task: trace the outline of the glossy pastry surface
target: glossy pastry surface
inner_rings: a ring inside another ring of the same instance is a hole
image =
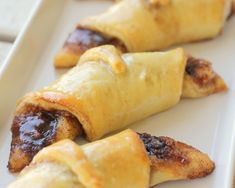
[[[72,139],[79,135],[84,134],[88,140],[92,141],[100,138],[106,134],[123,128],[137,121],[145,118],[151,115],[164,111],[176,105],[182,97],[196,98],[227,90],[226,86],[222,78],[215,73],[210,65],[207,61],[190,57],[181,48],[165,52],[132,53],[122,54],[117,49],[112,46],[103,46],[89,50],[82,56],[78,65],[52,84],[37,92],[29,93],[20,100],[16,108],[14,120],[12,126],[12,140],[10,157],[8,166],[10,170],[14,172],[20,170],[31,161],[33,156],[42,148],[59,140],[67,138]]]
[[[207,155],[199,151],[192,147],[167,137],[157,137],[146,134],[137,134],[131,130],[127,130],[118,134],[80,147],[69,140],[64,140],[43,149],[35,156],[31,164],[21,172],[17,180],[7,187],[29,188],[37,186],[47,188],[53,187],[64,188],[71,187],[118,188],[122,187],[133,188],[143,188],[158,184],[166,181],[184,179],[189,179],[203,177],[211,173],[214,168],[214,164]]]
[[[122,0],[115,4],[102,14],[87,18],[81,21],[76,28],[70,35],[66,41],[63,48],[58,53],[55,58],[55,67],[70,67],[75,65],[78,61],[81,55],[89,48],[107,44],[115,45],[124,52],[138,52],[151,51],[163,49],[172,45],[197,41],[214,38],[222,32],[224,24],[228,16],[231,12],[232,0],[194,0],[190,1],[186,0]]]

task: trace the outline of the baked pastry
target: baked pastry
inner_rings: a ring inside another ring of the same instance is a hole
[[[63,47],[57,54],[55,57],[54,64],[57,67],[70,67],[75,65],[80,57],[87,49],[106,44],[110,44],[115,46],[123,52],[140,52],[158,50],[163,49],[172,45],[177,44],[198,41],[212,38],[220,34],[227,18],[231,11],[232,0],[224,0],[222,3],[221,0],[138,0],[122,0],[112,6],[112,7],[102,14],[85,19],[81,21],[67,39]]]
[[[233,7],[232,10],[233,8],[233,13],[235,13],[235,0],[233,0]]]
[[[212,69],[210,65],[207,61],[190,57],[180,48],[166,52],[156,52],[125,54],[121,54],[115,47],[107,45],[88,50],[81,58],[77,66],[72,69],[51,85],[37,92],[30,93],[23,97],[17,105],[12,126],[12,137],[11,150],[8,168],[13,172],[19,171],[30,162],[33,157],[40,149],[57,141],[66,138],[73,139],[79,135],[84,134],[89,141],[95,140],[110,132],[123,128],[132,123],[152,115],[166,110],[172,107],[178,103],[181,97],[186,97],[193,98],[205,96],[226,90],[227,88],[223,80]]]
[[[190,146],[167,137],[157,137],[146,134],[138,134],[131,130],[126,130],[118,134],[89,144],[81,146],[76,145],[72,140],[63,140],[58,142],[41,150],[34,158],[31,164],[22,171],[17,180],[8,186],[8,188],[34,188],[36,184],[37,187],[50,188],[54,187],[59,188],[119,188],[123,187],[128,188],[146,188],[163,182],[172,180],[189,179],[203,177],[211,173],[214,168],[214,164],[207,155]]]

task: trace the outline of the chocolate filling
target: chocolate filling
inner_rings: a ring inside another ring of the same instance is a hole
[[[159,159],[165,159],[169,157],[169,154],[172,149],[169,145],[168,146],[164,139],[160,137],[152,136],[150,134],[144,133],[138,133],[145,146],[147,153],[151,156],[155,156]]]
[[[201,87],[211,85],[209,84],[214,84],[214,83],[216,80],[216,76],[217,76],[213,71],[211,67],[211,64],[207,61],[203,59],[199,59],[192,57],[188,57],[187,63],[186,66],[186,74],[187,74],[192,77],[196,84],[197,83]]]
[[[143,142],[147,152],[150,157],[155,157],[159,160],[169,160],[181,163],[182,164],[187,164],[188,162],[187,157],[185,157],[184,153],[177,149],[176,145],[177,141],[176,143],[173,139],[166,137],[161,137],[151,136],[150,134],[144,133],[138,133],[138,134]]]
[[[9,162],[8,167],[12,172],[21,170],[24,166],[28,164],[37,153],[43,148],[55,142],[56,141],[58,125],[62,117],[67,119],[67,121],[72,122],[79,124],[78,120],[70,113],[65,111],[59,110],[46,110],[39,107],[32,106],[28,106],[25,112],[19,115],[15,116],[12,125],[11,129],[12,133],[12,138],[10,158]],[[19,160],[19,155],[22,159],[21,163]]]
[[[42,110],[38,112],[31,112],[25,115],[20,115],[15,117],[13,121],[12,130],[13,137],[17,140],[16,145],[22,150],[27,153],[28,153],[33,156],[43,147],[48,145],[52,143],[51,142],[55,137],[56,130],[58,122],[58,117],[60,116],[60,112],[58,111],[53,111],[49,112],[49,111]]]
[[[197,62],[198,62],[195,58],[191,57],[190,56],[187,60],[186,69],[186,73],[192,76],[195,76],[196,74],[196,68],[200,66],[199,65]]]
[[[110,37],[106,36],[99,32],[88,29],[83,28],[79,26],[79,27],[76,28],[74,32],[70,34],[67,40],[64,45],[64,47],[69,49],[72,52],[76,54],[79,53],[83,53],[87,50],[91,48],[96,47],[101,45],[110,44],[115,46],[120,50],[123,52],[125,52],[127,51],[125,46],[119,39],[112,37]]]

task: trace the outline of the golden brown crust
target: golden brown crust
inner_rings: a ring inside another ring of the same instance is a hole
[[[151,161],[152,163],[152,167],[155,169],[161,169],[165,168],[170,170],[175,174],[179,176],[185,176],[186,179],[193,179],[201,177],[204,177],[211,173],[214,169],[215,165],[210,159],[209,163],[204,163],[203,159],[209,159],[207,155],[202,153],[198,150],[192,147],[181,142],[178,142],[168,137],[160,137],[161,140],[166,143],[167,149],[168,147],[167,153],[164,158],[159,158],[155,156],[150,156]],[[195,163],[196,157],[201,154],[204,158],[198,160],[196,166],[192,165],[192,163]],[[185,168],[185,171],[180,170],[181,168]],[[195,158],[194,156],[193,154],[195,154]]]
[[[28,107],[33,106],[39,107],[48,113],[54,110],[67,112],[74,116],[74,121],[66,120],[63,126],[57,126],[56,132],[57,137],[49,135],[48,138],[51,144],[56,139],[68,138],[73,139],[80,131],[73,131],[73,129],[80,129],[77,127],[82,127],[88,140],[92,141],[100,138],[104,135],[122,128],[134,122],[149,116],[153,114],[161,112],[177,104],[181,98],[183,83],[195,89],[187,88],[183,88],[183,96],[192,97],[198,97],[220,91],[221,90],[209,87],[204,87],[212,84],[203,77],[209,73],[206,67],[211,71],[210,66],[204,66],[204,62],[198,61],[188,61],[188,73],[185,73],[185,69],[187,58],[183,49],[176,49],[168,52],[138,53],[120,54],[118,50],[112,46],[102,46],[88,51],[82,57],[78,65],[50,86],[46,87],[40,91],[31,93],[22,98],[16,107],[15,117],[23,115],[23,120],[30,113]],[[75,126],[70,127],[71,122],[75,122]],[[20,120],[18,124],[24,124]],[[13,135],[13,139],[18,137]],[[106,99],[108,94],[109,100]],[[184,73],[186,75],[184,80]],[[218,86],[216,81],[216,88]],[[60,115],[59,117],[65,117]]]
[[[155,141],[151,141],[147,145],[151,144],[150,145],[155,151],[156,154],[148,152],[151,163],[151,180],[150,182],[151,186],[167,181],[187,179],[192,179],[204,177],[208,175],[214,171],[215,165],[213,161],[207,155],[188,145],[174,140],[168,137],[153,137],[152,135],[152,140],[155,140]],[[160,144],[156,144],[156,139],[157,139]],[[146,149],[149,150],[149,146],[147,146]]]
[[[168,172],[173,177],[177,177],[177,179],[193,179],[201,177],[205,177],[213,171],[215,167],[214,163],[209,159],[209,157],[193,147],[178,141],[173,140],[172,138],[160,136],[161,137],[151,136],[150,134],[142,133],[140,137],[144,144],[147,152],[151,161],[152,169],[152,173],[157,172]]]
[[[68,45],[68,49],[65,45],[61,51],[57,55],[55,59],[55,67],[67,67],[74,66],[80,56],[87,47],[92,45],[97,46],[104,44],[112,44],[118,47],[121,44],[129,52],[140,52],[158,50],[164,49],[170,46],[177,44],[199,41],[216,37],[221,33],[225,22],[231,10],[231,1],[212,0],[198,0],[193,2],[186,0],[178,0],[174,1],[170,0],[140,0],[136,1],[128,0],[120,0],[102,14],[86,18],[80,22],[78,28],[82,28],[92,35],[87,34],[85,35],[89,42],[90,43],[77,43],[77,41],[81,41],[84,35],[79,35],[76,41],[77,45]],[[68,51],[75,51],[72,49],[77,48],[80,49],[76,56]],[[101,40],[94,42],[96,43],[91,42],[93,37],[91,36],[98,36]],[[112,41],[111,38],[114,38],[118,43]]]
[[[145,133],[139,134],[129,129],[115,135],[84,145],[80,147],[75,143],[67,139],[56,143],[41,150],[34,158],[29,167],[25,168],[18,179],[8,187],[29,188],[34,187],[36,182],[41,187],[70,187],[75,184],[79,187],[98,188],[111,188],[131,187],[140,188],[152,186],[166,181],[198,178],[203,177],[212,172],[214,168],[214,164],[207,155],[190,146],[166,137],[156,137]],[[60,174],[59,177],[55,177],[55,174]],[[55,170],[61,173],[54,173]],[[63,178],[63,185],[60,183]]]

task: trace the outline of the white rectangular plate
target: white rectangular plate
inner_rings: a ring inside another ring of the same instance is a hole
[[[228,92],[214,95],[204,98],[183,100],[175,107],[165,112],[146,119],[131,126],[133,129],[150,133],[154,135],[164,135],[169,136],[192,145],[209,154],[216,163],[216,169],[213,174],[205,178],[189,181],[168,182],[158,186],[160,188],[232,188],[232,184],[234,172],[235,110],[235,76],[234,72],[235,64],[235,16],[228,21],[221,36],[215,39],[183,46],[193,55],[206,58],[212,61],[214,69],[225,79],[230,88]],[[63,74],[67,70],[56,70],[53,66],[53,58],[57,51],[62,47],[63,43],[80,19],[101,12],[111,5],[112,1],[98,0],[83,1],[73,0],[41,0],[38,4],[23,30],[17,40],[12,50],[0,72],[0,180],[0,187],[4,187],[15,178],[6,168],[9,154],[11,137],[10,130],[12,115],[17,100],[27,92],[36,90],[48,84]]]

